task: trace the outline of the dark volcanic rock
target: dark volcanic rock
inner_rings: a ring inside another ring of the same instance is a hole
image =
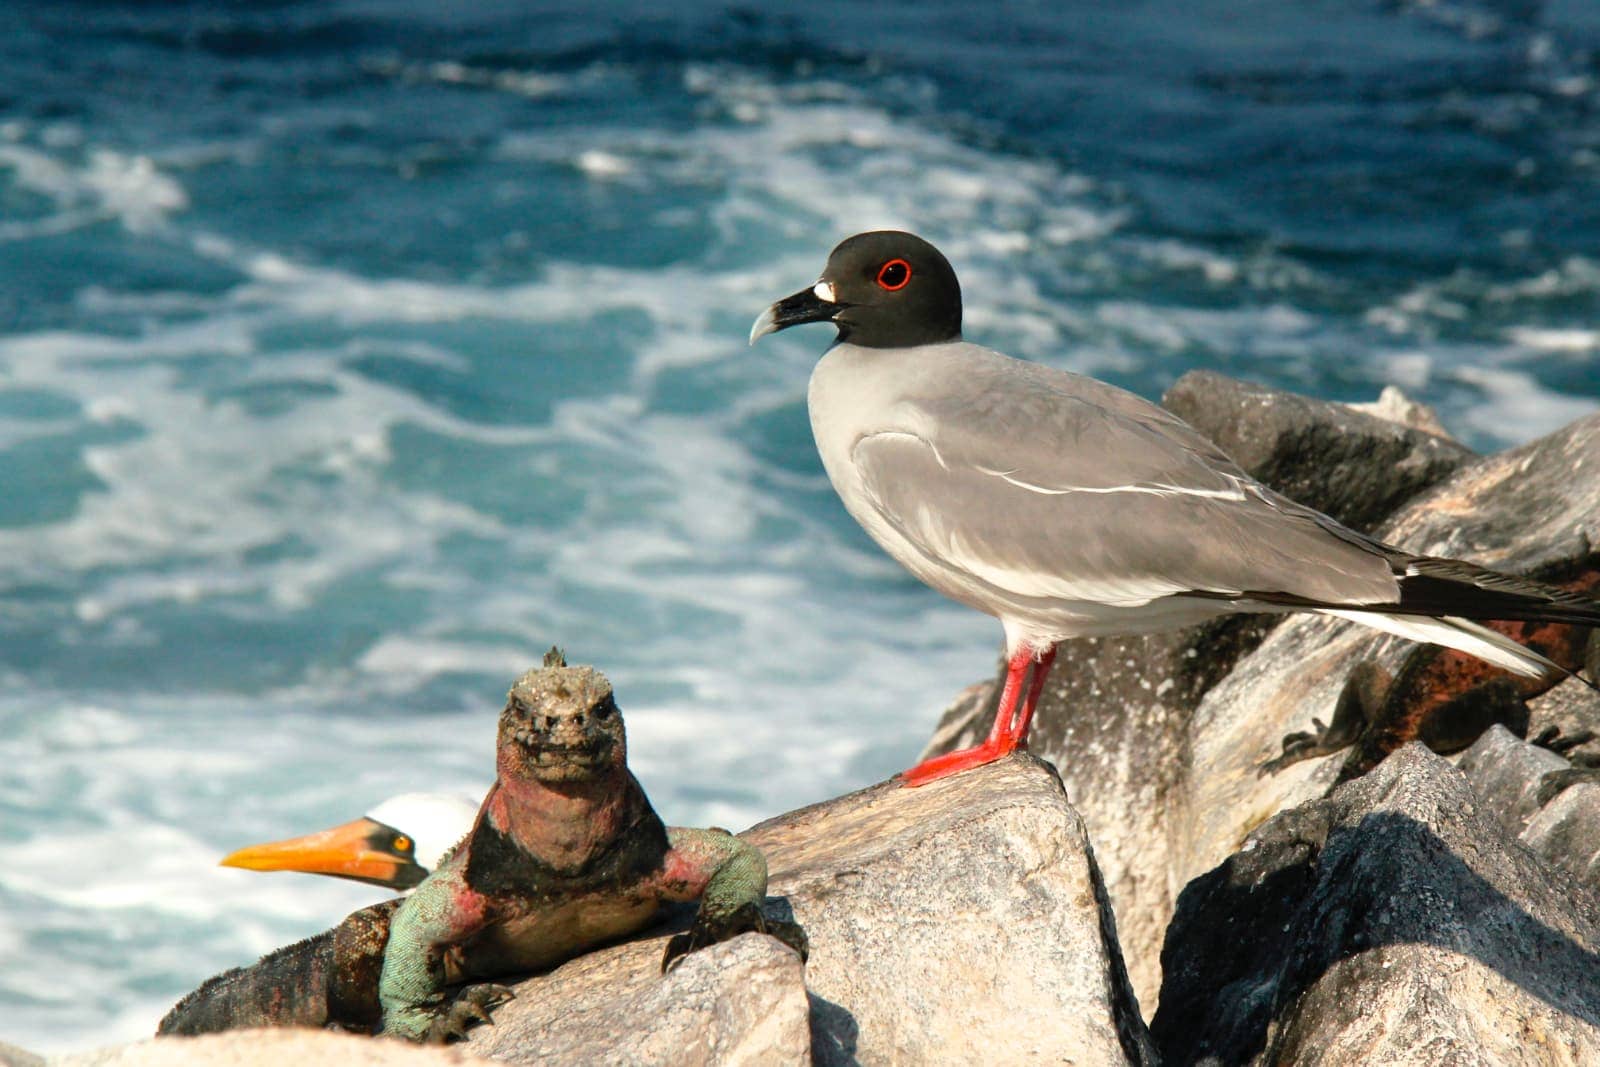
[[[1357,529],[1369,531],[1408,499],[1434,484],[1472,458],[1474,453],[1451,439],[1371,415],[1342,404],[1326,402],[1233,379],[1208,371],[1191,371],[1178,380],[1163,398],[1163,405],[1206,435],[1258,480]]]
[[[1415,743],[1394,754],[1368,776],[1273,818],[1249,836],[1243,849],[1184,889],[1163,951],[1164,981],[1152,1032],[1167,1064],[1474,1064],[1507,1063],[1575,1064],[1600,1062],[1600,900],[1552,873],[1483,811],[1463,775]]]

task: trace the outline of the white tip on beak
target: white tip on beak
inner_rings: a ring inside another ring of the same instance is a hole
[[[771,305],[765,309],[752,325],[749,336],[749,344],[752,345],[761,337],[777,330],[775,309],[777,305]]]

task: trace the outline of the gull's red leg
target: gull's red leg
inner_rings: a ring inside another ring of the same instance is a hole
[[[1012,731],[1012,738],[1015,747],[1026,747],[1028,733],[1046,678],[1056,655],[1056,647],[1053,645],[1040,656],[1034,668],[1028,695]]]
[[[992,729],[987,739],[977,746],[940,755],[924,761],[899,775],[904,785],[913,787],[922,785],[969,768],[992,762],[1016,749],[1019,736],[1026,736],[1026,722],[1019,733],[1013,726],[1024,674],[1033,663],[1033,652],[1025,647],[1011,657]],[[1030,699],[1023,711],[1025,718],[1031,718],[1033,703],[1037,698],[1041,675],[1037,674],[1030,692]],[[1053,649],[1047,655],[1053,656]]]

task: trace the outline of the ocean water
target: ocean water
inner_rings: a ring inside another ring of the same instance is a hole
[[[0,11],[0,1040],[52,1051],[144,1036],[172,1001],[207,975],[327,925],[376,894],[327,880],[216,869],[227,849],[348,820],[390,794],[423,788],[481,791],[491,776],[494,720],[510,680],[554,643],[610,672],[627,716],[633,765],[667,821],[735,826],[877,780],[912,761],[948,697],[992,668],[999,627],[924,590],[872,547],[833,498],[810,442],[802,392],[828,331],[809,326],[745,347],[747,327],[766,303],[810,283],[836,240],[861,228],[911,227],[941,245],[962,274],[969,338],[1153,395],[1199,366],[1331,398],[1362,401],[1397,383],[1480,449],[1529,440],[1600,404],[1600,9],[1591,3],[1427,0],[1014,5],[810,3],[788,15],[710,3],[579,5],[415,0],[190,4],[17,2]]]

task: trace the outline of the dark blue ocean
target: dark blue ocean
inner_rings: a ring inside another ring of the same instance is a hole
[[[312,878],[216,869],[225,850],[346,820],[390,794],[417,788],[481,790],[490,778],[494,721],[509,681],[553,643],[611,673],[628,718],[633,764],[667,821],[737,825],[879,779],[912,761],[948,697],[992,668],[999,627],[924,590],[872,546],[834,499],[811,444],[802,392],[828,330],[796,329],[748,350],[745,334],[764,304],[810,283],[837,239],[865,228],[913,228],[942,246],[962,275],[969,338],[1154,395],[1197,366],[1331,398],[1370,401],[1389,383],[1434,406],[1453,433],[1486,450],[1529,439],[1596,408],[1600,390],[1600,5],[1590,0],[1163,0],[1042,4],[894,3],[552,5],[514,2],[10,3],[0,19],[0,1039],[52,1050],[141,1036],[198,979],[324,926],[375,893]]]

